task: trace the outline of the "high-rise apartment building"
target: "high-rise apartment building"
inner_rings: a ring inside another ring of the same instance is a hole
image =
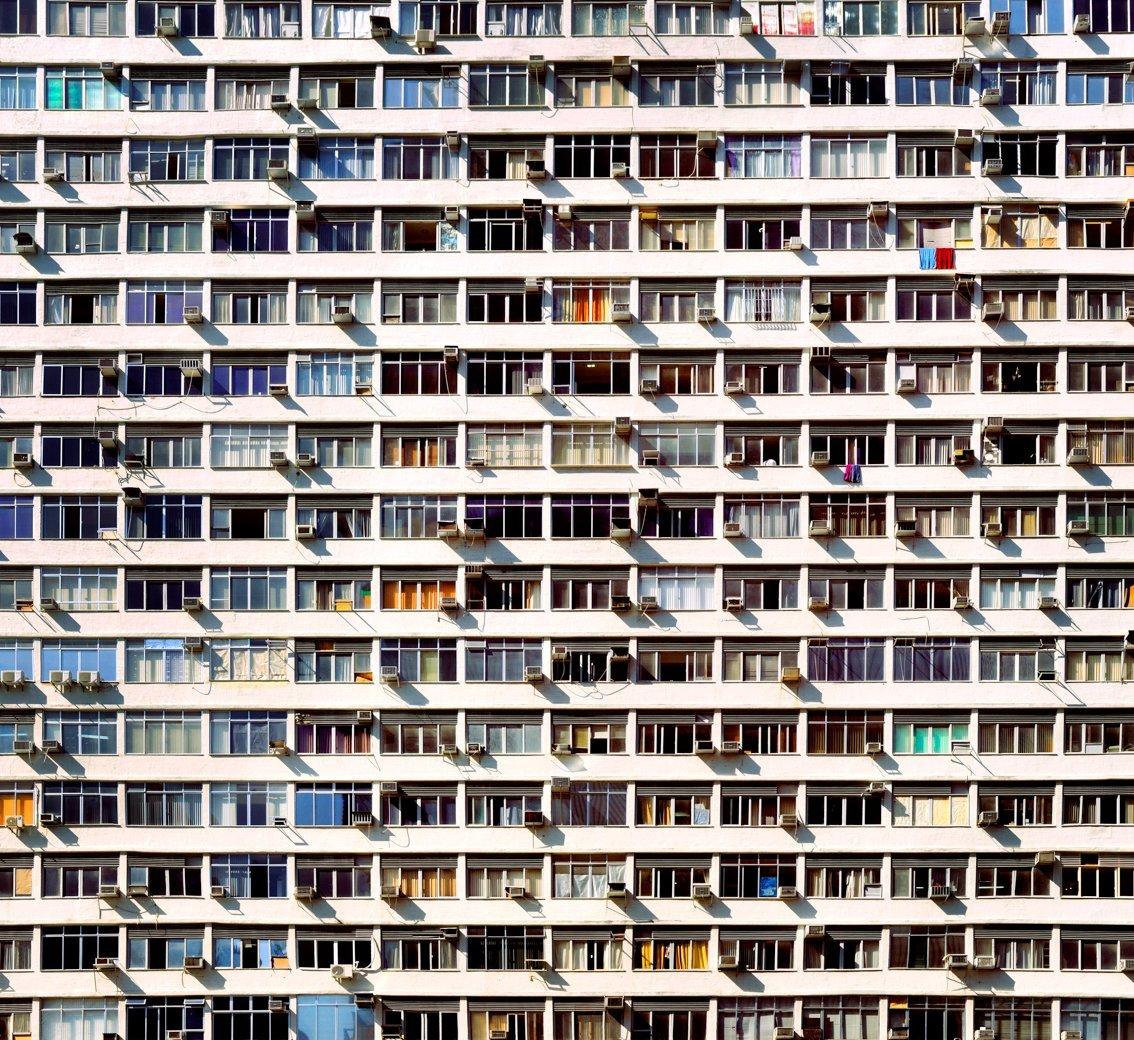
[[[1134,188],[1134,2],[1126,0],[694,0],[0,0],[0,740],[0,1040],[1126,1040],[1134,1024],[1134,556]]]

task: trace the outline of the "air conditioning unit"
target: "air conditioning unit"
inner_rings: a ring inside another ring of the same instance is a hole
[[[1054,866],[1056,861],[1056,856],[1054,852],[1045,850],[1035,853],[1033,860],[1034,866],[1041,868],[1049,868]]]
[[[802,680],[802,674],[799,666],[785,666],[781,668],[780,677],[781,684],[790,686],[799,684]]]
[[[543,682],[545,677],[541,666],[525,666],[524,671],[524,681],[533,684],[539,684]]]
[[[485,747],[483,744],[476,742],[469,742],[466,746],[466,753],[471,758],[479,758],[485,754]]]
[[[746,458],[743,451],[734,451],[726,454],[724,462],[727,467],[736,468],[744,467],[746,464]]]
[[[629,177],[629,164],[620,162],[611,162],[610,174],[613,179],[625,179]]]
[[[1075,446],[1070,449],[1068,453],[1067,460],[1067,465],[1088,465],[1090,462],[1090,453],[1088,448],[1084,446]]]
[[[833,531],[831,526],[828,522],[815,520],[809,522],[809,536],[813,538],[827,538],[832,536]]]
[[[1072,520],[1068,522],[1066,532],[1068,537],[1083,537],[1090,535],[1090,528],[1087,520]]]
[[[286,998],[269,998],[268,1003],[268,1011],[272,1013],[282,1013],[289,1011],[289,1000]]]
[[[183,646],[185,651],[191,653],[199,653],[204,651],[204,641],[203,637],[195,636],[191,636],[183,638]]]
[[[295,887],[294,896],[297,901],[304,902],[309,902],[314,901],[317,897],[317,893],[314,886],[304,885],[300,885]]]
[[[694,754],[705,756],[715,754],[716,749],[711,739],[698,739],[694,741]]]
[[[697,315],[698,322],[704,324],[714,324],[717,320],[717,314],[714,306],[703,306],[698,308]]]
[[[794,1040],[796,1033],[793,1027],[781,1027],[773,1028],[773,1040]]]
[[[1085,34],[1091,32],[1090,16],[1087,14],[1076,14],[1073,20],[1073,32],[1076,34]]]
[[[975,143],[976,137],[976,131],[970,128],[957,128],[954,132],[954,145],[962,147],[968,147]]]
[[[538,829],[545,826],[546,819],[542,811],[536,810],[525,810],[523,816],[523,823],[525,827]]]
[[[313,201],[307,200],[300,200],[295,203],[295,211],[298,219],[302,221],[308,221],[315,219],[315,205]]]
[[[460,218],[460,209],[456,206],[445,206],[444,213],[445,221],[455,227],[458,223]]]
[[[830,608],[830,601],[825,597],[814,596],[808,598],[808,610],[814,612],[827,612]]]
[[[466,520],[464,532],[464,538],[467,544],[484,544],[485,538],[484,523],[482,519],[474,519],[470,518]]]
[[[443,540],[452,540],[460,537],[460,530],[458,524],[454,521],[439,521],[437,527],[437,537]]]
[[[287,180],[291,177],[287,159],[269,159],[267,165],[267,179],[275,181],[282,181]]]
[[[440,598],[439,605],[441,612],[448,614],[455,614],[459,612],[460,608],[459,602],[455,596],[445,596]]]
[[[887,784],[883,781],[869,781],[866,786],[866,794],[871,797],[880,797],[885,795],[887,791]]]
[[[185,956],[183,959],[183,970],[187,972],[204,970],[206,966],[204,958],[200,956]]]
[[[930,899],[938,902],[942,902],[950,900],[954,897],[955,891],[953,885],[932,885],[929,890],[929,895]]]
[[[987,88],[981,91],[979,102],[982,107],[999,107],[1002,103],[1002,94],[1000,88]]]
[[[777,898],[786,901],[792,901],[799,898],[799,892],[797,886],[779,886],[777,890]]]
[[[510,885],[505,887],[504,891],[506,898],[517,899],[525,899],[528,895],[528,890],[526,885]]]
[[[528,180],[541,180],[546,179],[547,175],[546,165],[544,159],[528,159],[526,162],[526,175]]]
[[[1004,303],[997,301],[983,303],[981,311],[981,316],[984,321],[998,321],[1003,319],[1005,312],[1003,304]]]
[[[995,955],[981,955],[973,957],[972,965],[975,970],[985,971],[996,970],[997,966]]]
[[[286,740],[278,739],[268,741],[268,749],[271,754],[279,756],[286,756],[291,752]]]
[[[573,749],[571,744],[565,743],[554,743],[552,746],[551,752],[554,756],[561,757],[569,756],[573,754]]]
[[[552,792],[557,791],[563,793],[570,791],[571,787],[571,778],[568,776],[553,776],[550,781],[550,785]]]
[[[269,459],[270,465],[275,468],[288,468],[289,462],[286,452],[282,451],[269,451]]]
[[[1008,36],[1010,29],[1010,15],[1008,11],[998,11],[993,13],[989,32],[993,36]]]
[[[798,828],[799,824],[799,818],[797,813],[793,812],[783,812],[778,814],[777,819],[778,826],[785,829],[794,830]]]
[[[12,746],[13,753],[17,755],[33,755],[36,749],[33,741],[17,739],[13,741]]]
[[[1048,611],[1058,609],[1059,605],[1058,599],[1053,596],[1040,596],[1038,602],[1038,609]]]
[[[223,899],[228,898],[228,891],[225,886],[217,885],[212,885],[210,888],[210,897],[214,899]]]
[[[815,325],[826,325],[831,319],[831,306],[829,303],[817,302],[813,302],[810,310],[809,321]]]
[[[971,965],[966,954],[946,954],[944,958],[944,965],[946,969],[955,971],[968,969]]]
[[[648,614],[656,612],[659,606],[657,597],[652,595],[642,595],[639,599],[639,611],[643,614]]]
[[[721,741],[720,751],[722,755],[739,755],[744,751],[741,742],[729,740]]]
[[[790,236],[783,242],[782,249],[786,251],[798,252],[803,250],[803,244],[801,236]]]
[[[525,386],[526,392],[529,396],[541,396],[545,393],[543,383],[541,377],[529,377],[526,382]]]
[[[439,746],[440,753],[443,757],[452,758],[458,756],[460,752],[460,749],[458,745],[454,743],[444,743]]]
[[[956,448],[953,452],[953,461],[955,465],[961,466],[970,465],[976,462],[975,452],[970,448]]]
[[[317,467],[317,460],[315,454],[308,452],[298,452],[296,458],[296,467],[300,469],[310,469]]]
[[[118,370],[118,363],[116,358],[112,357],[101,357],[98,363],[101,375],[111,377],[117,374]]]
[[[724,385],[724,392],[726,396],[739,396],[744,394],[744,387],[743,382],[736,380],[726,381]]]
[[[270,109],[277,111],[285,111],[291,108],[291,104],[287,94],[281,94],[275,93],[270,95]]]
[[[98,898],[106,900],[116,900],[121,897],[121,892],[118,886],[114,884],[100,884],[98,887]]]
[[[1002,537],[1003,528],[1001,523],[989,521],[982,524],[982,535],[985,539],[990,540],[998,539]]]
[[[918,537],[917,523],[913,520],[899,520],[896,523],[895,532],[897,539],[912,539]]]
[[[29,256],[37,254],[38,247],[32,235],[28,232],[20,231],[15,233],[13,237],[17,255]]]
[[[14,833],[19,833],[24,827],[24,818],[20,815],[9,815],[5,817],[5,827]]]
[[[911,378],[902,378],[897,380],[896,388],[898,395],[910,395],[917,392],[917,387],[916,380]]]
[[[187,612],[194,613],[202,611],[204,607],[203,601],[200,597],[192,596],[187,596],[183,598],[183,609]]]
[[[611,320],[615,323],[629,323],[633,321],[633,316],[631,312],[629,302],[616,301],[612,303],[611,312]]]
[[[739,538],[743,537],[743,532],[741,523],[737,521],[727,521],[724,523],[723,534],[725,538]]]
[[[997,158],[993,159],[986,159],[982,164],[982,176],[989,178],[1002,176],[1004,171],[1003,160]]]
[[[356,379],[354,386],[354,393],[360,396],[373,394],[373,385],[372,381],[363,379]]]
[[[436,45],[436,31],[431,28],[419,28],[414,32],[413,46],[420,53],[432,51]]]
[[[62,170],[55,167],[45,166],[42,171],[43,179],[45,183],[63,182],[64,178],[64,174]]]
[[[974,1040],[996,1040],[996,1030],[990,1027],[983,1027],[975,1029],[974,1033]]]
[[[127,884],[127,895],[131,897],[139,897],[144,898],[149,896],[149,888],[148,884],[140,883],[142,884]]]
[[[400,682],[400,676],[398,668],[394,666],[381,666],[379,673],[380,682],[385,685],[392,686],[397,686]]]
[[[50,670],[48,674],[49,683],[56,688],[65,688],[70,686],[72,682],[72,673],[68,670]]]
[[[96,957],[94,961],[94,967],[96,971],[109,972],[117,970],[118,966],[117,960],[112,957]]]
[[[977,816],[977,826],[984,828],[990,828],[997,827],[999,823],[999,814],[994,811],[980,811]]]
[[[729,612],[734,613],[740,612],[745,608],[742,596],[727,596],[724,601],[724,609]]]
[[[82,670],[77,673],[78,684],[87,690],[91,690],[99,688],[102,684],[102,680],[99,672],[95,670]]]
[[[400,885],[384,885],[380,885],[380,898],[387,901],[397,901],[401,896]]]
[[[355,967],[350,964],[332,964],[330,968],[331,977],[337,981],[342,982],[352,981],[355,976]]]
[[[33,455],[29,452],[12,452],[12,464],[14,469],[24,470],[33,468],[35,464]]]
[[[371,14],[370,19],[370,26],[371,38],[376,40],[389,38],[393,32],[391,19],[385,15]]]
[[[713,900],[713,894],[710,884],[698,883],[691,886],[691,895],[693,900],[699,902],[707,902]]]
[[[883,752],[883,746],[881,742],[873,741],[866,742],[864,751],[867,756],[874,757],[880,756]]]
[[[160,37],[171,38],[179,35],[179,29],[176,20],[171,17],[162,17],[158,19],[155,31],[156,35]]]
[[[610,1012],[623,1010],[625,1006],[625,998],[621,996],[608,996],[604,998],[604,1007],[606,1011]]]
[[[508,1029],[491,1029],[489,1032],[489,1040],[508,1040]]]
[[[334,324],[341,325],[348,325],[353,323],[355,319],[353,311],[351,307],[346,305],[333,306],[332,313],[332,320]]]
[[[296,538],[299,540],[314,540],[316,537],[316,525],[308,523],[301,523],[296,525]]]
[[[831,464],[829,451],[812,451],[810,457],[810,463],[813,468],[824,468]]]
[[[1038,672],[1037,677],[1038,681],[1045,682],[1056,682],[1057,674],[1055,670],[1042,670]]]
[[[623,901],[629,897],[629,892],[625,882],[617,881],[607,881],[607,899],[614,901]]]

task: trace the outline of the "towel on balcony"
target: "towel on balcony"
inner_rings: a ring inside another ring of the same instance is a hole
[[[938,250],[934,247],[923,247],[918,249],[919,255],[919,270],[935,270],[937,267],[937,254]]]
[[[950,270],[954,268],[955,264],[955,249],[952,247],[938,247],[936,250],[936,269],[941,270]]]

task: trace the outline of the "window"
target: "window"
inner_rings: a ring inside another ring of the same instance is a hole
[[[99,885],[118,885],[118,864],[116,859],[96,860],[72,856],[58,859],[48,858],[43,859],[43,897],[48,898],[64,898],[97,897]]]
[[[632,2],[602,2],[602,0],[584,0],[581,2],[572,4],[572,36],[621,36],[629,34],[631,26],[645,26],[644,3]]]
[[[965,931],[963,927],[943,925],[901,927],[890,930],[890,967],[909,969],[938,969],[945,963],[946,955],[965,955]]]
[[[742,323],[800,322],[800,283],[794,282],[761,280],[757,281],[725,281],[725,301],[726,321]]]
[[[320,898],[326,899],[341,898],[371,898],[371,886],[372,857],[368,856],[338,857],[323,856],[319,857],[296,857],[296,885],[313,887]]]
[[[152,140],[132,141],[130,151],[130,172],[141,175],[146,181],[159,182],[176,182],[203,181],[205,177],[205,143],[203,139],[184,140]]]
[[[211,2],[176,2],[170,3],[165,0],[138,0],[135,6],[136,16],[136,36],[143,37],[154,35],[160,17],[173,17],[179,35],[185,37],[210,37],[215,35],[215,4]]]
[[[45,226],[45,248],[48,253],[82,254],[113,253],[118,251],[118,235],[119,225],[117,213],[104,219],[93,213],[83,220],[47,219]],[[107,295],[111,296],[110,313],[104,320],[114,322],[113,302],[117,299],[117,289],[95,292],[82,287],[67,290],[68,298],[73,294],[97,296]],[[75,317],[52,316],[49,309],[48,320],[57,323],[64,321],[77,322]],[[30,230],[34,235],[34,225]]]
[[[1054,597],[1056,576],[1054,570],[1016,570],[1006,573],[997,573],[986,568],[982,572],[980,587],[980,608],[985,609],[1036,609],[1039,605],[1039,600],[1044,597]]]
[[[41,970],[93,970],[96,958],[103,957],[118,958],[118,928],[102,926],[63,926],[53,925],[42,928],[41,945]]]
[[[798,496],[784,496],[765,495],[759,496],[725,497],[724,523],[738,523],[744,536],[748,538],[779,538],[799,536],[799,511],[800,505]]]
[[[951,861],[945,858],[943,862],[937,857],[932,865],[920,860],[905,860],[896,856],[893,862],[892,889],[894,898],[929,898],[934,888],[946,888],[962,896],[966,894],[966,861]]]
[[[127,826],[154,827],[197,827],[203,825],[202,806],[202,784],[165,783],[126,783],[126,822]],[[213,785],[214,799],[217,795],[219,785]]]
[[[450,639],[402,638],[398,639],[382,639],[380,645],[380,664],[382,668],[395,667],[401,682],[456,682],[456,641]]]
[[[297,640],[295,646],[295,682],[338,682],[371,683],[374,677],[371,662],[371,642],[320,640],[314,642]]]
[[[572,422],[552,425],[552,466],[568,466],[605,467],[628,465],[630,455],[628,441],[616,433],[613,424],[604,422]],[[555,497],[553,497],[553,537],[555,520]]]
[[[981,513],[982,524],[1000,523],[1002,535],[1010,538],[1049,537],[1055,534],[1055,500],[1035,502],[1007,500],[998,503],[990,497],[982,500]],[[1052,590],[1041,592],[1040,595],[1054,595],[1054,586]]]
[[[210,644],[212,656],[212,681],[226,681],[241,682],[284,681],[287,677],[287,652],[286,643],[274,640],[245,638],[213,639]]]
[[[1006,643],[1002,645],[985,639],[980,645],[980,680],[1005,682],[1022,681],[1036,681],[1041,675],[1055,672],[1055,649],[1035,642]]]
[[[1070,62],[1067,71],[1067,83],[1066,104],[1071,105],[1101,105],[1134,103],[1134,84],[1127,82],[1123,71],[1092,63],[1083,67]]]
[[[1056,176],[1056,150],[1057,140],[1054,134],[1016,134],[998,133],[984,135],[982,155],[985,162],[991,159],[998,159],[1003,163],[1002,176]],[[1068,146],[1068,176],[1083,175],[1085,167],[1081,162],[1088,153],[1085,146]]]
[[[895,715],[893,735],[893,754],[898,755],[938,755],[953,754],[953,743],[962,744],[969,742],[969,724],[967,718],[904,717]]]
[[[679,935],[646,929],[635,929],[633,943],[633,969],[641,971],[675,971],[708,970],[708,934]]]
[[[270,160],[288,162],[289,148],[287,140],[282,138],[221,138],[213,140],[213,177],[217,180],[262,180],[266,178]],[[230,4],[225,5],[231,11],[235,7],[247,6],[255,10],[255,5]]]
[[[880,537],[885,535],[885,503],[883,495],[823,495],[811,494],[810,499],[810,522],[827,526],[835,537]]]
[[[179,325],[183,323],[187,307],[202,308],[202,286],[200,282],[147,280],[140,282],[128,282],[126,293],[126,324]]]
[[[225,361],[218,360],[212,365],[211,380],[211,396],[268,396],[272,385],[287,385],[287,366],[282,360],[268,359],[253,362]]]
[[[139,70],[131,78],[131,108],[153,111],[206,111],[206,81],[203,75],[192,71]],[[139,24],[144,19],[142,8],[153,8],[143,0],[137,4]],[[151,27],[145,35],[154,35],[156,27]],[[140,29],[137,35],[144,35]]]
[[[34,325],[36,321],[36,288],[33,282],[10,282],[0,282],[0,325]],[[44,391],[45,395],[50,394],[46,365],[44,375],[45,382]]]
[[[542,538],[542,514],[543,500],[541,495],[468,495],[465,501],[465,515],[466,529],[471,525],[481,530],[486,538]]]
[[[59,741],[64,752],[69,755],[117,755],[117,715],[112,712],[77,712],[49,711],[43,713],[43,740]]]
[[[122,106],[122,92],[117,80],[104,77],[100,69],[95,67],[75,66],[45,69],[46,109],[119,110]],[[78,5],[88,7],[117,8],[117,4]],[[104,32],[78,33],[74,35],[109,35]],[[25,97],[27,88],[25,83],[24,93]]]
[[[1134,898],[1134,859],[1120,854],[1065,853],[1061,858],[1062,870],[1062,896],[1074,898]]]
[[[338,72],[308,76],[301,71],[300,82],[300,97],[316,97],[319,109],[349,109],[374,107],[374,77],[371,69],[354,75]],[[358,5],[345,5],[348,12],[347,16],[353,30]],[[367,16],[367,35],[369,35],[369,10]]]
[[[573,782],[568,792],[556,791],[552,792],[552,823],[557,826],[625,826],[627,822],[626,809],[626,785],[617,783],[591,782]],[[648,894],[639,888],[637,892],[641,895]]]
[[[287,856],[271,854],[221,854],[213,853],[210,857],[210,885],[222,887],[229,898],[286,898]]]
[[[1134,720],[1124,716],[1095,715],[1091,716],[1068,715],[1065,724],[1065,754],[1117,754],[1134,750]]]
[[[344,180],[373,179],[375,175],[374,139],[339,136],[320,136],[315,143],[315,147],[301,149],[299,153],[299,177],[303,179],[324,180]]]
[[[232,504],[213,504],[211,520],[211,538],[215,540],[255,540],[282,539],[285,535],[285,521],[286,511],[283,505],[269,504],[259,505],[232,503]],[[311,519],[301,516],[297,523],[310,523]]]
[[[709,682],[713,680],[713,656],[711,648],[698,645],[680,648],[678,644],[667,644],[667,648],[655,647],[646,642],[640,642],[638,649],[638,682],[674,682],[678,683]]]
[[[202,537],[202,503],[200,495],[160,495],[147,495],[142,506],[131,506],[127,507],[126,529],[128,538],[159,539],[185,539]]]
[[[705,610],[713,609],[717,606],[715,592],[715,574],[712,568],[680,567],[642,567],[639,573],[639,597],[652,596],[657,600],[659,608],[666,611]]]
[[[1023,789],[1008,786],[1003,787],[981,784],[978,794],[978,812],[992,814],[1000,826],[1010,827],[1049,826],[1053,823],[1052,811],[1054,796],[1054,786],[1031,787]]]
[[[754,899],[759,898],[778,898],[779,888],[795,886],[797,882],[797,865],[795,856],[764,854],[722,855],[720,863],[720,894],[722,898]]]
[[[219,928],[214,930],[213,947],[213,963],[218,968],[245,969],[289,968],[286,932],[275,936],[271,931],[258,937],[224,934]]]
[[[864,755],[867,743],[881,743],[883,738],[883,720],[881,712],[872,712],[837,710],[829,710],[808,713],[807,724],[808,755]]]
[[[968,785],[931,786],[895,785],[891,801],[892,825],[896,827],[924,827],[952,826],[965,827],[969,826]]]
[[[656,5],[655,12],[655,28],[659,35],[701,36],[726,34],[728,30],[728,11],[719,5],[711,3],[675,1],[667,0]]]
[[[813,137],[811,143],[811,164],[812,178],[877,178],[887,176],[887,142],[885,138],[846,135],[838,137]]]
[[[624,754],[626,750],[626,717],[612,715],[592,717],[552,716],[552,744],[569,746],[574,754]]]
[[[333,964],[349,964],[359,968],[371,968],[373,961],[373,939],[371,929],[356,931],[348,929],[325,928],[309,933],[299,930],[297,934],[297,967],[327,970]]]
[[[885,438],[882,431],[866,429],[844,432],[813,424],[811,428],[811,451],[827,455],[828,466],[880,465],[885,463]],[[832,377],[829,381],[824,381],[823,374],[813,372],[813,378],[828,392],[856,392],[852,391],[840,391],[838,387],[847,372],[833,365],[828,374]],[[846,381],[852,385],[862,383],[852,377]]]
[[[312,35],[317,38],[348,39],[362,39],[370,36],[370,15],[373,8],[368,4],[318,3],[313,5]]]
[[[233,2],[224,3],[225,13],[225,33],[226,37],[252,39],[298,38],[300,34],[300,4],[289,2]]]
[[[5,3],[0,9],[0,34],[9,35],[34,35],[37,31],[37,16],[36,5],[30,3],[25,0],[18,0],[13,3]],[[16,1029],[15,1034],[29,1033],[27,1029]],[[11,1038],[14,1034],[10,1031],[7,1035]]]
[[[163,755],[200,754],[202,749],[201,738],[201,718],[198,712],[158,711],[126,712],[124,749],[126,754],[148,754]]]
[[[997,929],[993,932],[983,929],[974,931],[974,956],[993,957],[998,970],[1051,970],[1051,931],[1046,929],[1026,929]]]
[[[285,712],[253,711],[215,711],[210,714],[210,754],[215,755],[266,755],[270,753],[272,744],[286,743],[287,733],[287,718]]]
[[[539,2],[532,3],[516,2],[487,4],[487,33],[488,37],[501,36],[521,37],[528,36],[555,36],[561,34],[561,4],[557,2]]]
[[[408,180],[445,179],[450,177],[453,162],[447,149],[438,137],[384,137],[382,143],[383,170],[382,177],[387,180]]]
[[[528,668],[542,668],[542,643],[538,640],[510,639],[466,640],[466,682],[525,682],[525,674]]]
[[[41,804],[43,813],[53,814],[60,823],[66,826],[95,826],[100,825],[115,826],[119,825],[118,808],[118,784],[110,782],[64,781],[43,783]],[[82,965],[89,968],[94,965]],[[45,948],[47,940],[44,936]],[[30,814],[25,818],[30,820]],[[117,941],[115,932],[115,946]]]
[[[728,643],[724,650],[724,682],[779,682],[783,668],[798,666],[798,644],[794,642],[780,643],[769,641]],[[794,734],[791,741],[794,745]]]

